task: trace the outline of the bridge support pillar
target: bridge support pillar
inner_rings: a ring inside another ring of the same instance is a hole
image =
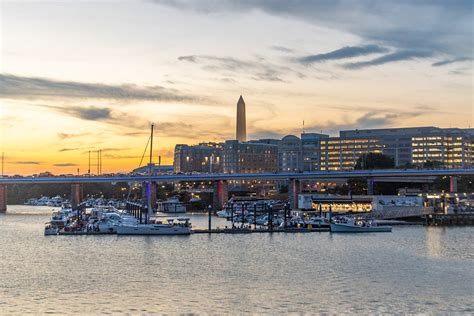
[[[142,194],[143,198],[147,201],[147,204],[149,202],[148,208],[149,214],[148,213],[149,216],[153,215],[149,213],[155,212],[154,211],[156,207],[157,197],[157,182],[151,181],[148,182],[144,182],[142,186]]]
[[[450,176],[450,193],[457,193],[458,189],[458,182],[457,180],[459,179],[455,176]]]
[[[71,187],[71,205],[72,209],[77,209],[77,208],[82,201],[83,197],[83,188],[82,184],[72,184]]]
[[[4,184],[0,184],[0,213],[2,213],[6,212],[7,208],[7,186]]]
[[[228,185],[227,181],[223,180],[219,180],[214,182],[213,201],[213,207],[215,210],[219,210],[223,208],[224,204],[227,202],[228,198]]]
[[[374,190],[375,180],[372,178],[368,178],[367,181],[367,195],[374,195]]]
[[[301,192],[301,181],[296,179],[290,179],[289,194],[289,200],[291,209],[297,209],[298,207],[298,196]]]

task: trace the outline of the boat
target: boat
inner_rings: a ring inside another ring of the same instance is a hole
[[[304,219],[304,224],[306,227],[307,228],[330,228],[330,226],[329,222],[325,218],[318,216],[314,216],[305,221]]]
[[[389,226],[378,226],[374,221],[361,219],[347,218],[340,218],[335,220],[330,225],[331,232],[342,233],[356,233],[379,232],[391,232],[393,227]]]
[[[45,236],[52,235],[58,235],[60,230],[60,228],[56,225],[51,223],[51,222],[47,222],[44,230],[44,234]]]
[[[165,201],[163,201],[157,202],[157,210],[158,212],[167,213],[184,213],[186,212],[186,208],[185,204],[179,201],[178,197],[173,197]]]
[[[188,235],[192,233],[191,229],[191,225],[189,222],[189,218],[178,218],[175,222],[175,218],[171,218],[164,222],[159,221],[154,224],[123,225],[116,226],[117,235]]]
[[[216,215],[221,218],[230,218],[232,215],[230,211],[226,209],[223,209],[223,210],[216,212]]]

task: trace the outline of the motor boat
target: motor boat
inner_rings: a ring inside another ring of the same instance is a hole
[[[216,213],[218,217],[223,218],[230,218],[231,216],[231,212],[229,210],[225,209],[224,209],[220,211],[219,211]],[[235,213],[234,215],[236,215]]]
[[[318,216],[314,216],[306,220],[303,221],[304,225],[308,228],[330,228],[330,224],[328,220],[322,217]]]
[[[44,234],[45,236],[52,235],[58,235],[60,230],[60,228],[56,225],[49,222],[48,224],[47,222],[44,230]]]
[[[117,235],[188,235],[192,233],[191,229],[191,225],[188,218],[176,218],[176,222],[174,218],[168,218],[166,222],[158,221],[154,224],[123,225],[116,226]]]
[[[336,219],[330,224],[331,232],[344,233],[356,233],[377,232],[392,232],[392,226],[379,226],[373,221],[369,220],[344,217]]]

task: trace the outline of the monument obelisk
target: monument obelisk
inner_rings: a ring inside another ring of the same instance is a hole
[[[237,109],[236,134],[236,138],[238,141],[245,142],[246,140],[246,116],[245,103],[242,97],[241,95],[237,103]]]

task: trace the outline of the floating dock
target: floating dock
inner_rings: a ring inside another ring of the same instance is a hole
[[[323,232],[329,232],[331,228],[314,228],[310,229],[304,228],[297,228],[275,229],[271,230],[265,229],[244,229],[236,228],[234,229],[229,228],[225,229],[193,229],[191,233],[198,234],[240,234],[263,233],[300,233]]]

